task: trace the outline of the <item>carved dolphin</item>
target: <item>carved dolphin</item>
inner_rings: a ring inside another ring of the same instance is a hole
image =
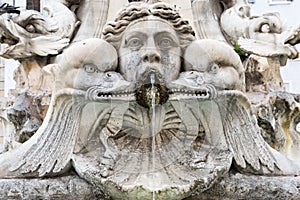
[[[0,177],[30,177],[49,176],[62,173],[69,169],[71,165],[71,161],[78,134],[80,117],[82,110],[87,103],[86,94],[87,88],[97,86],[98,83],[108,86],[104,89],[118,90],[118,84],[104,84],[104,82],[115,83],[103,79],[107,74],[106,70],[115,70],[117,63],[117,54],[115,49],[106,42],[100,39],[87,39],[73,45],[69,48],[61,55],[61,60],[54,66],[54,71],[56,79],[52,98],[45,120],[34,136],[19,147],[13,150],[0,155]],[[90,69],[84,68],[87,64],[96,68],[100,73],[96,71],[91,75],[93,79],[84,83],[82,79],[90,75]],[[73,62],[68,60],[72,54]],[[108,62],[104,59],[107,55]]]
[[[218,41],[209,39],[204,40],[197,40],[190,44],[187,48],[184,54],[184,69],[187,71],[196,71],[199,73],[190,74],[190,78],[196,75],[198,76],[197,80],[198,82],[201,78],[202,84],[210,84],[214,85],[217,89],[224,90],[224,89],[231,90],[239,90],[244,91],[245,84],[244,69],[240,59],[238,55],[234,52],[233,48],[226,44]],[[186,79],[189,74],[186,74],[185,77]]]
[[[38,55],[39,56],[56,55],[64,48],[69,45],[69,42],[74,31],[78,23],[75,14],[64,5],[56,1],[47,7],[48,16],[43,16],[40,12],[32,10],[23,10],[18,16],[7,14],[0,15],[1,50],[0,55],[6,58],[23,59]]]

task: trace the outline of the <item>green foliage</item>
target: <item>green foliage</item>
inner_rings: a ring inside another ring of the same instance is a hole
[[[234,41],[233,45],[235,52],[241,56],[243,56],[243,57],[248,55],[242,50],[237,42],[238,41]]]

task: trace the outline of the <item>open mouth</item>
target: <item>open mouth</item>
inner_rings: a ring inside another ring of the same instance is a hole
[[[6,32],[5,30],[7,29],[4,29],[0,28],[1,30],[0,39],[0,43],[2,44],[6,44],[10,46],[15,45],[19,42],[19,39],[11,34],[8,30]]]
[[[203,100],[212,99],[216,98],[218,94],[216,89],[213,85],[209,84],[204,84],[196,89],[187,87],[166,87],[165,82],[160,73],[155,70],[151,69],[151,70],[146,71],[136,83],[135,86],[131,85],[131,86],[121,90],[119,88],[118,90],[104,91],[103,87],[93,86],[88,89],[86,93],[86,100],[93,101],[106,101],[115,100],[132,101],[136,101],[140,105],[146,108],[151,108],[157,105],[161,105],[165,104],[168,100],[189,99],[198,99]]]
[[[100,101],[113,99],[128,100],[133,100],[134,98],[134,91],[119,91],[107,92],[103,92],[103,89],[98,87],[99,86],[95,86],[90,88],[89,88],[86,93],[86,99],[92,101]]]
[[[165,85],[164,81],[161,76],[160,73],[152,69],[147,71],[141,76],[141,79],[137,82],[136,87],[137,88],[135,92],[136,100],[138,104],[144,107],[149,108],[153,107],[155,105],[161,105],[167,102],[169,95],[168,89]]]
[[[181,89],[170,90],[170,95],[178,95],[193,96],[198,97],[209,98],[210,94],[209,90],[204,88],[203,89],[199,89],[199,90],[192,91]]]
[[[191,91],[192,90],[178,89],[174,89],[170,90],[170,97],[191,97],[207,99],[211,97],[211,93],[209,89],[207,88],[199,88],[199,89]]]
[[[0,43],[2,43],[10,45],[10,46],[15,45],[20,41],[14,38],[10,37],[9,37],[4,34],[2,34],[0,39]]]
[[[212,85],[208,84],[204,84],[203,86],[196,89],[187,89],[189,88],[181,89],[175,89],[177,88],[171,89],[169,90],[170,100],[181,99],[192,99],[196,98],[197,99],[201,99],[205,100],[208,99],[212,99],[216,98],[218,94],[216,88]]]

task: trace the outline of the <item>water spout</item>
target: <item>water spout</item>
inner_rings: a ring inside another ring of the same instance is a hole
[[[153,107],[152,104],[158,105],[162,105],[167,102],[167,101],[169,97],[168,89],[165,85],[164,79],[161,76],[158,72],[154,71],[146,71],[137,82],[136,87],[135,95],[137,103],[142,106],[149,109]],[[152,97],[155,92],[155,98]]]
[[[151,125],[152,125],[151,129],[152,143],[152,161],[153,185],[155,184],[155,164],[155,136],[156,132],[155,131],[156,125],[155,120],[156,122],[156,116],[155,107],[156,101],[155,84],[155,73],[151,73],[150,75],[151,91],[151,95],[152,99],[151,103],[152,113]],[[155,200],[155,190],[153,190],[153,192],[152,199]]]

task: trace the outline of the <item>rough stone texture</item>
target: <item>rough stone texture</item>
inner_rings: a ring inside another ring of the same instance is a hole
[[[300,199],[300,177],[277,177],[251,176],[231,173],[213,186],[212,188],[202,194],[187,198],[184,200],[236,200],[240,199],[255,200],[259,199],[262,200],[273,200]],[[100,190],[94,187],[82,179],[75,175],[70,175],[58,178],[28,179],[0,179],[0,199],[4,199],[8,200],[15,199],[55,199],[74,200],[72,199],[81,200],[97,200],[95,199],[108,200],[112,198],[103,195]]]
[[[29,139],[36,131],[40,126],[42,122],[43,118],[41,111],[42,111],[42,106],[38,97],[32,95],[28,93],[24,93],[17,95],[14,100],[13,105],[6,110],[8,119],[10,120],[10,122],[14,124],[16,132],[14,138],[17,142],[21,142],[22,143]]]
[[[232,44],[237,43],[240,48],[245,52],[249,54],[253,54],[266,57],[278,58],[281,65],[285,65],[287,57],[294,59],[297,57],[297,50],[290,46],[298,42],[298,32],[299,28],[287,28],[285,24],[278,13],[268,13],[261,16],[251,16],[250,11],[250,7],[246,1],[237,1],[237,3],[232,7],[225,10],[221,15],[220,20],[221,26],[228,38],[232,43]]]
[[[75,175],[70,175],[56,178],[51,178],[19,179],[0,179],[0,199],[12,200],[21,199],[48,199],[81,200],[105,199],[101,192],[94,188],[84,180]]]
[[[256,115],[258,123],[261,129],[261,133],[267,143],[275,149],[279,151],[298,163],[300,163],[299,154],[299,130],[296,129],[300,121],[299,101],[297,96],[286,92],[272,92],[268,93],[258,92],[252,93],[247,93],[247,96],[251,102],[252,106],[253,113]]]
[[[231,173],[213,186],[212,188],[205,192],[197,196],[192,197],[186,199],[189,200],[227,200],[236,200],[240,199],[255,200],[259,199],[262,200],[273,200],[300,199],[300,177],[277,177],[255,176],[251,176],[239,174],[235,174]]]
[[[246,60],[245,65],[246,73],[245,71],[246,83],[246,91],[249,92],[264,92],[279,91],[283,91],[283,82],[282,78],[280,74],[280,63],[279,59],[275,58],[269,58],[252,55]]]

